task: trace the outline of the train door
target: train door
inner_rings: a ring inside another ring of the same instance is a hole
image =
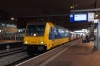
[[[52,39],[51,38],[52,42],[52,46],[54,47],[54,42],[55,36],[54,31],[54,27],[51,27]]]
[[[49,39],[53,41],[54,41],[54,28],[52,27],[50,27],[49,35]]]
[[[51,27],[52,31],[52,40],[54,43],[55,36],[54,31],[54,27]]]
[[[51,47],[54,47],[54,41],[55,37],[54,32],[54,27],[50,27],[49,36],[49,40],[51,41],[49,41],[51,45]]]

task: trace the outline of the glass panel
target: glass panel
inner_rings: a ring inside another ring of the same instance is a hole
[[[29,36],[33,36],[31,35],[35,36],[33,35],[38,36],[43,36],[44,35],[45,25],[28,25],[27,29],[26,30],[26,35]]]

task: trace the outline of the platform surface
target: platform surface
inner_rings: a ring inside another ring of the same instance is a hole
[[[79,40],[76,40],[70,43],[68,43],[65,45],[60,47],[48,52],[38,56],[30,59],[21,63],[20,63],[15,66],[100,66],[100,50],[97,50],[94,46],[94,42],[92,41],[89,43],[82,43],[82,40],[78,39]]]

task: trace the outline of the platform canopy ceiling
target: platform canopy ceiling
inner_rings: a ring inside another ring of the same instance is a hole
[[[37,16],[39,16],[39,19],[43,19],[43,17],[45,15],[58,15],[56,16],[44,17],[44,18],[48,18],[43,20],[49,20],[49,19],[56,24],[62,26],[71,30],[79,30],[83,28],[87,28],[89,26],[89,22],[79,23],[71,23],[69,22],[69,18],[70,10],[73,10],[69,8],[71,7],[69,6],[75,5],[74,10],[84,9],[88,9],[99,8],[100,6],[100,0],[0,0],[0,10],[2,10],[18,19],[23,18],[25,18],[27,16],[31,16],[37,19],[38,19]],[[17,26],[20,26],[18,27],[24,26],[26,26],[22,24]],[[66,15],[66,16],[63,15],[67,14]],[[42,18],[40,17],[41,15],[42,17]],[[18,24],[20,24],[19,22]]]

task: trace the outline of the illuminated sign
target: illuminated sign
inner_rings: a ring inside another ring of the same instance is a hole
[[[70,22],[89,22],[94,21],[94,13],[81,13],[77,14],[70,14]]]
[[[88,22],[88,15],[86,14],[70,14],[70,22]]]

